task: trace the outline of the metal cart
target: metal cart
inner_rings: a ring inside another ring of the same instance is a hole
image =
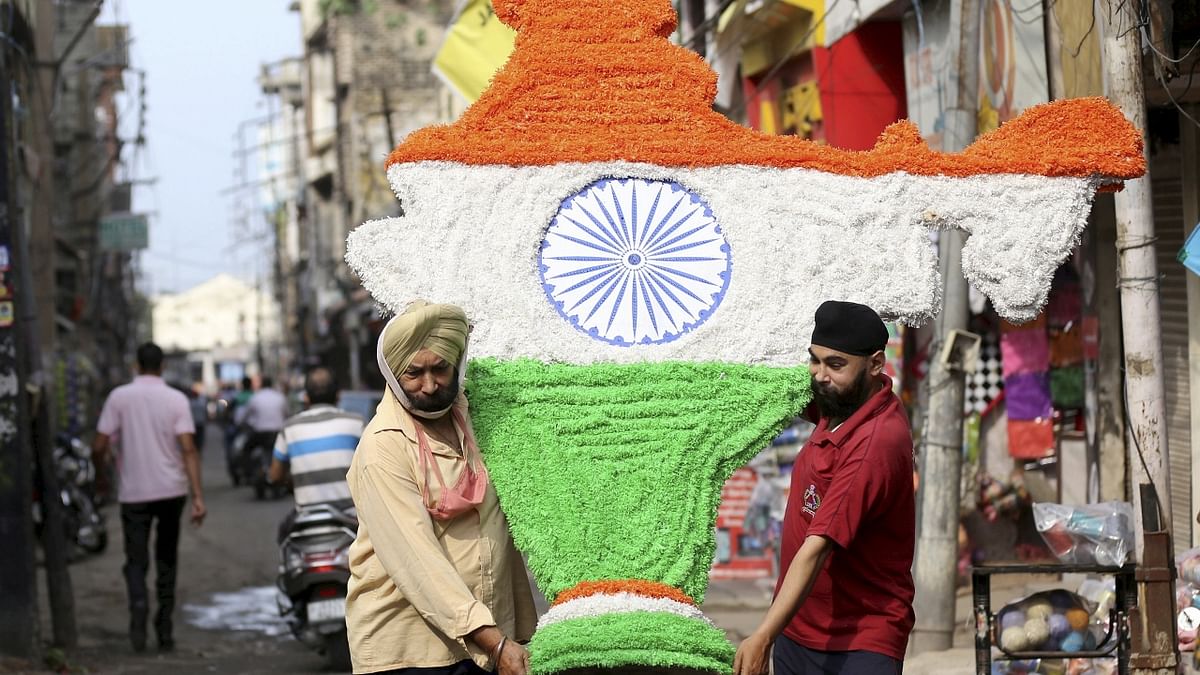
[[[1055,563],[1051,564],[985,564],[972,568],[972,586],[975,623],[976,675],[991,675],[993,644],[1001,653],[997,660],[1014,660],[1060,658],[1087,658],[1116,656],[1119,675],[1127,675],[1129,671],[1130,648],[1128,610],[1136,604],[1135,564],[1130,563],[1120,567]],[[995,575],[1014,574],[1067,574],[1072,573],[1097,574],[1114,576],[1116,601],[1109,613],[1108,629],[1104,637],[1093,650],[1068,652],[1060,651],[1026,651],[1016,652],[1005,650],[996,638],[995,619],[991,606],[991,577]]]

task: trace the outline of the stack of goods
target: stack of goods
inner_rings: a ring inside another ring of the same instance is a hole
[[[995,522],[1002,518],[1015,519],[1019,517],[1022,506],[1030,503],[1030,495],[1025,486],[1023,474],[1014,470],[1009,483],[1003,483],[990,475],[984,474],[979,478],[980,487],[976,507],[988,522]]]
[[[1177,608],[1179,613],[1177,623],[1179,646],[1180,651],[1197,651],[1198,634],[1200,634],[1200,548],[1192,548],[1176,556],[1177,572]]]
[[[1110,622],[1110,612],[1115,602],[1114,581],[1111,576],[1100,580],[1085,580],[1076,594],[1060,589],[1041,592],[1013,602],[996,614],[993,642],[1008,652],[1059,652],[1059,655],[1036,658],[995,660],[992,665],[992,675],[1113,675],[1116,671],[1116,657],[1071,657],[1077,653],[1087,651],[1107,651],[1114,646],[1110,638],[1106,640]]]
[[[1054,590],[1035,594],[1006,606],[997,614],[996,629],[998,635],[995,641],[1004,651],[1012,653],[1025,652],[1074,652],[1095,650],[1105,634],[1105,627],[1093,622],[1093,609],[1082,597],[1064,590]]]
[[[1050,361],[1050,346],[1045,317],[1041,316],[1036,320],[1019,326],[1004,321],[1001,337],[1002,368],[1004,376],[1009,453],[1016,459],[1040,459],[1054,454],[1055,444],[1049,371]]]
[[[1080,506],[1071,506],[1049,503],[1034,503],[1033,508],[1036,527],[1047,545],[1059,560],[1067,563],[1094,564],[1115,567],[1125,564],[1134,549],[1133,507],[1127,502],[1105,502]]]
[[[1085,378],[1083,364],[1085,354],[1082,325],[1082,295],[1080,285],[1070,265],[1062,267],[1054,281],[1046,312],[1049,343],[1049,383],[1051,399],[1055,408],[1061,410],[1082,410],[1084,403],[1084,384]]]

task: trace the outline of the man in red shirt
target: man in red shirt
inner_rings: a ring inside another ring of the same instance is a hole
[[[786,571],[777,584],[775,599],[758,629],[739,646],[734,665],[734,675],[765,675],[773,643],[775,675],[826,673],[884,675],[901,672],[908,636],[914,624],[912,566],[915,538],[915,504],[912,481],[913,448],[909,421],[883,370],[888,332],[872,308],[853,303],[829,301],[818,307],[810,348],[813,400],[820,414],[818,425],[794,464],[789,501],[783,525],[781,568]]]

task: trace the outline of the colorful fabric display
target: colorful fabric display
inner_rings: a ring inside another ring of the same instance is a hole
[[[1082,314],[1082,296],[1078,281],[1071,280],[1069,281],[1057,282],[1053,284],[1045,314],[1052,329],[1077,325]]]
[[[1052,401],[1054,406],[1061,409],[1080,409],[1084,407],[1085,384],[1084,371],[1082,365],[1050,370],[1049,381]]]
[[[1008,418],[1012,420],[1032,420],[1052,417],[1053,412],[1048,374],[1043,373],[1024,373],[1005,378],[1005,396]]]
[[[1010,418],[1007,424],[1009,452],[1013,458],[1028,460],[1039,459],[1055,454],[1055,441],[1052,421],[1048,419],[1030,420],[1017,420]]]
[[[1006,378],[1021,374],[1046,372],[1050,362],[1050,344],[1046,331],[1035,326],[1027,330],[1016,330],[1003,332],[1000,337],[1001,347],[1002,371]]]
[[[1015,323],[1002,319],[1000,326],[1001,333],[1028,331],[1038,331],[1045,332],[1047,327],[1047,320],[1044,312],[1028,322],[1020,323]]]
[[[1067,330],[1051,329],[1049,336],[1049,365],[1054,368],[1062,368],[1080,364],[1084,359],[1084,349],[1081,326],[1078,321]]]

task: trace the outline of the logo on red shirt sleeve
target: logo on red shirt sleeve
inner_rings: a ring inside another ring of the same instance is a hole
[[[810,484],[803,494],[803,512],[811,516],[815,516],[816,512],[819,508],[821,503],[821,498],[816,489],[815,484]]]

